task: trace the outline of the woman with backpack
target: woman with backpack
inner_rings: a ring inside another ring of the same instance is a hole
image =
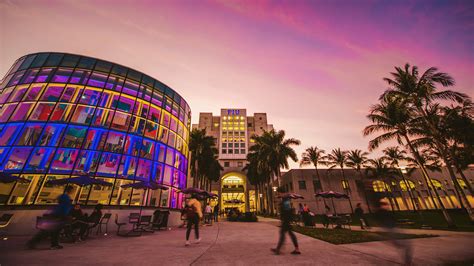
[[[201,203],[197,200],[195,195],[192,195],[190,199],[187,200],[184,210],[184,214],[186,218],[187,224],[186,237],[186,241],[185,246],[189,246],[190,244],[189,238],[193,226],[194,224],[195,236],[195,240],[196,238],[195,244],[198,244],[201,240],[199,236],[199,224],[200,220],[203,216],[201,207]]]

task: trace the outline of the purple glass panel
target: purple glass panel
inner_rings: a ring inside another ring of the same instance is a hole
[[[177,122],[175,118],[172,118],[170,122],[170,127],[169,127],[171,130],[176,132],[177,130]]]
[[[99,175],[104,176],[112,176],[112,177],[116,175],[117,168],[119,164],[120,160],[120,155],[112,153],[103,153],[100,158],[99,166],[97,172]]]
[[[165,166],[163,177],[162,183],[166,185],[171,185],[171,181],[173,169],[171,166]]]
[[[121,92],[123,87],[124,79],[117,76],[113,76],[111,75],[108,79],[106,84],[105,87],[105,88],[110,90],[114,90],[118,92]]]
[[[138,85],[139,84],[135,82],[130,80],[127,80],[125,83],[123,88],[123,92],[129,95],[136,96],[137,96],[139,87]]]
[[[95,151],[82,151],[76,163],[73,174],[78,174],[91,172],[95,172],[97,167],[99,163],[99,157],[100,153]]]
[[[11,103],[13,104],[6,104],[0,107],[0,122],[6,122],[15,109],[16,105],[16,104]]]
[[[153,159],[154,149],[154,141],[150,141],[145,139],[144,138],[140,153],[140,157],[148,159]]]
[[[169,148],[167,149],[166,158],[166,164],[171,165],[175,164],[174,163],[174,149]]]
[[[3,91],[1,92],[0,97],[0,103],[5,103],[8,98],[14,89],[16,87],[11,87],[7,88]]]
[[[51,161],[52,160],[55,148],[36,148],[33,152],[33,153],[30,160],[25,168],[26,171],[43,172],[48,168]]]
[[[22,84],[31,83],[32,83],[34,79],[39,71],[38,69],[31,69],[27,71],[26,75],[24,75],[20,83]]]
[[[72,103],[76,101],[73,101],[73,97],[75,93],[76,89],[76,87],[72,86],[68,86],[64,91],[64,92],[60,100],[62,102],[70,102]]]
[[[59,140],[61,139],[62,132],[64,131],[65,127],[65,125],[60,125],[56,124],[54,125],[48,125],[46,126],[40,139],[39,145],[42,146],[56,146],[59,144]]]
[[[171,112],[172,104],[172,103],[171,99],[170,99],[166,97],[165,105],[165,109],[169,112]]]
[[[174,189],[172,189],[171,193],[170,204],[170,208],[177,208],[177,191]]]
[[[58,149],[54,157],[50,171],[52,173],[66,173],[71,171],[74,165],[76,159],[79,153],[77,149]]]
[[[35,82],[40,82],[38,83],[45,82],[46,82],[51,74],[52,74],[52,68],[43,68],[38,75],[35,80]]]
[[[180,121],[183,122],[184,122],[184,115],[185,117],[184,110],[182,109],[180,109],[179,118]]]
[[[20,148],[13,148],[8,159],[6,161],[4,167],[3,167],[5,171],[17,170],[21,170],[23,167],[25,163],[33,148],[31,147],[22,147]]]
[[[105,145],[104,150],[109,151],[116,153],[122,153],[123,148],[125,140],[125,135],[126,134],[112,131],[110,131],[107,137],[107,139]]]
[[[25,71],[20,71],[16,73],[15,74],[8,84],[7,86],[14,86],[18,84],[21,78],[25,73]]]
[[[172,112],[173,116],[178,117],[178,110],[179,110],[177,105],[175,104],[173,104]]]
[[[27,94],[25,96],[24,101],[30,101],[37,100],[39,96],[39,94],[44,86],[45,85],[32,85],[29,90]]]
[[[58,101],[64,89],[64,85],[49,85],[41,97],[40,101],[49,101],[54,102]]]
[[[34,105],[34,103],[20,103],[14,113],[10,119],[10,121],[18,121],[25,120],[30,112],[30,111]]]
[[[86,88],[83,93],[79,102],[80,103],[90,105],[96,105],[100,99],[101,93],[102,92],[90,89],[88,89]]]
[[[153,106],[152,106],[150,110],[150,115],[148,119],[156,123],[160,123],[161,111],[160,109]]]
[[[122,157],[119,169],[118,176],[119,177],[131,179],[133,179],[135,174],[135,170],[137,165],[137,161],[136,157],[128,156],[122,156]]]
[[[158,106],[159,107],[163,106],[162,105],[163,99],[163,95],[158,92],[154,91],[156,92],[153,92],[152,103]]]
[[[88,83],[89,86],[98,87],[102,88],[103,86],[104,88],[105,83],[107,80],[107,75],[102,73],[94,72],[90,77]]]
[[[17,86],[14,92],[13,92],[11,97],[9,98],[8,102],[17,102],[21,100],[25,94],[28,89],[28,86]]]
[[[145,180],[145,181],[149,181],[150,177],[152,163],[150,160],[140,159],[139,160],[139,161],[136,174],[136,179]]]
[[[51,82],[66,83],[71,75],[73,71],[71,70],[73,69],[65,69],[61,68],[57,70],[51,81]]]
[[[87,84],[88,78],[90,74],[90,71],[84,70],[75,70],[69,82],[69,83],[78,84]]]
[[[11,146],[14,140],[18,134],[19,130],[21,126],[17,124],[8,124],[1,130],[0,135],[0,146]]]
[[[154,167],[153,176],[152,175],[151,180],[159,183],[163,183],[162,182],[163,164],[159,163],[154,163]]]

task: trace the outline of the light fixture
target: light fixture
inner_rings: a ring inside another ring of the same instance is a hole
[[[261,193],[258,195],[261,197],[263,197],[263,194]]]
[[[277,187],[275,186],[272,187],[274,192],[278,191],[277,190]]]

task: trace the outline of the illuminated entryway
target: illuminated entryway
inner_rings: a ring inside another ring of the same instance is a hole
[[[230,210],[238,211],[242,212],[242,213],[246,211],[246,204],[248,204],[248,196],[246,196],[247,191],[246,186],[246,178],[243,174],[235,172],[231,172],[224,175],[221,180],[221,211],[227,214]]]

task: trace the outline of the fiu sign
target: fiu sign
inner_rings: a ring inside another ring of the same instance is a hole
[[[239,115],[240,111],[241,110],[229,109],[227,111],[227,115]]]

